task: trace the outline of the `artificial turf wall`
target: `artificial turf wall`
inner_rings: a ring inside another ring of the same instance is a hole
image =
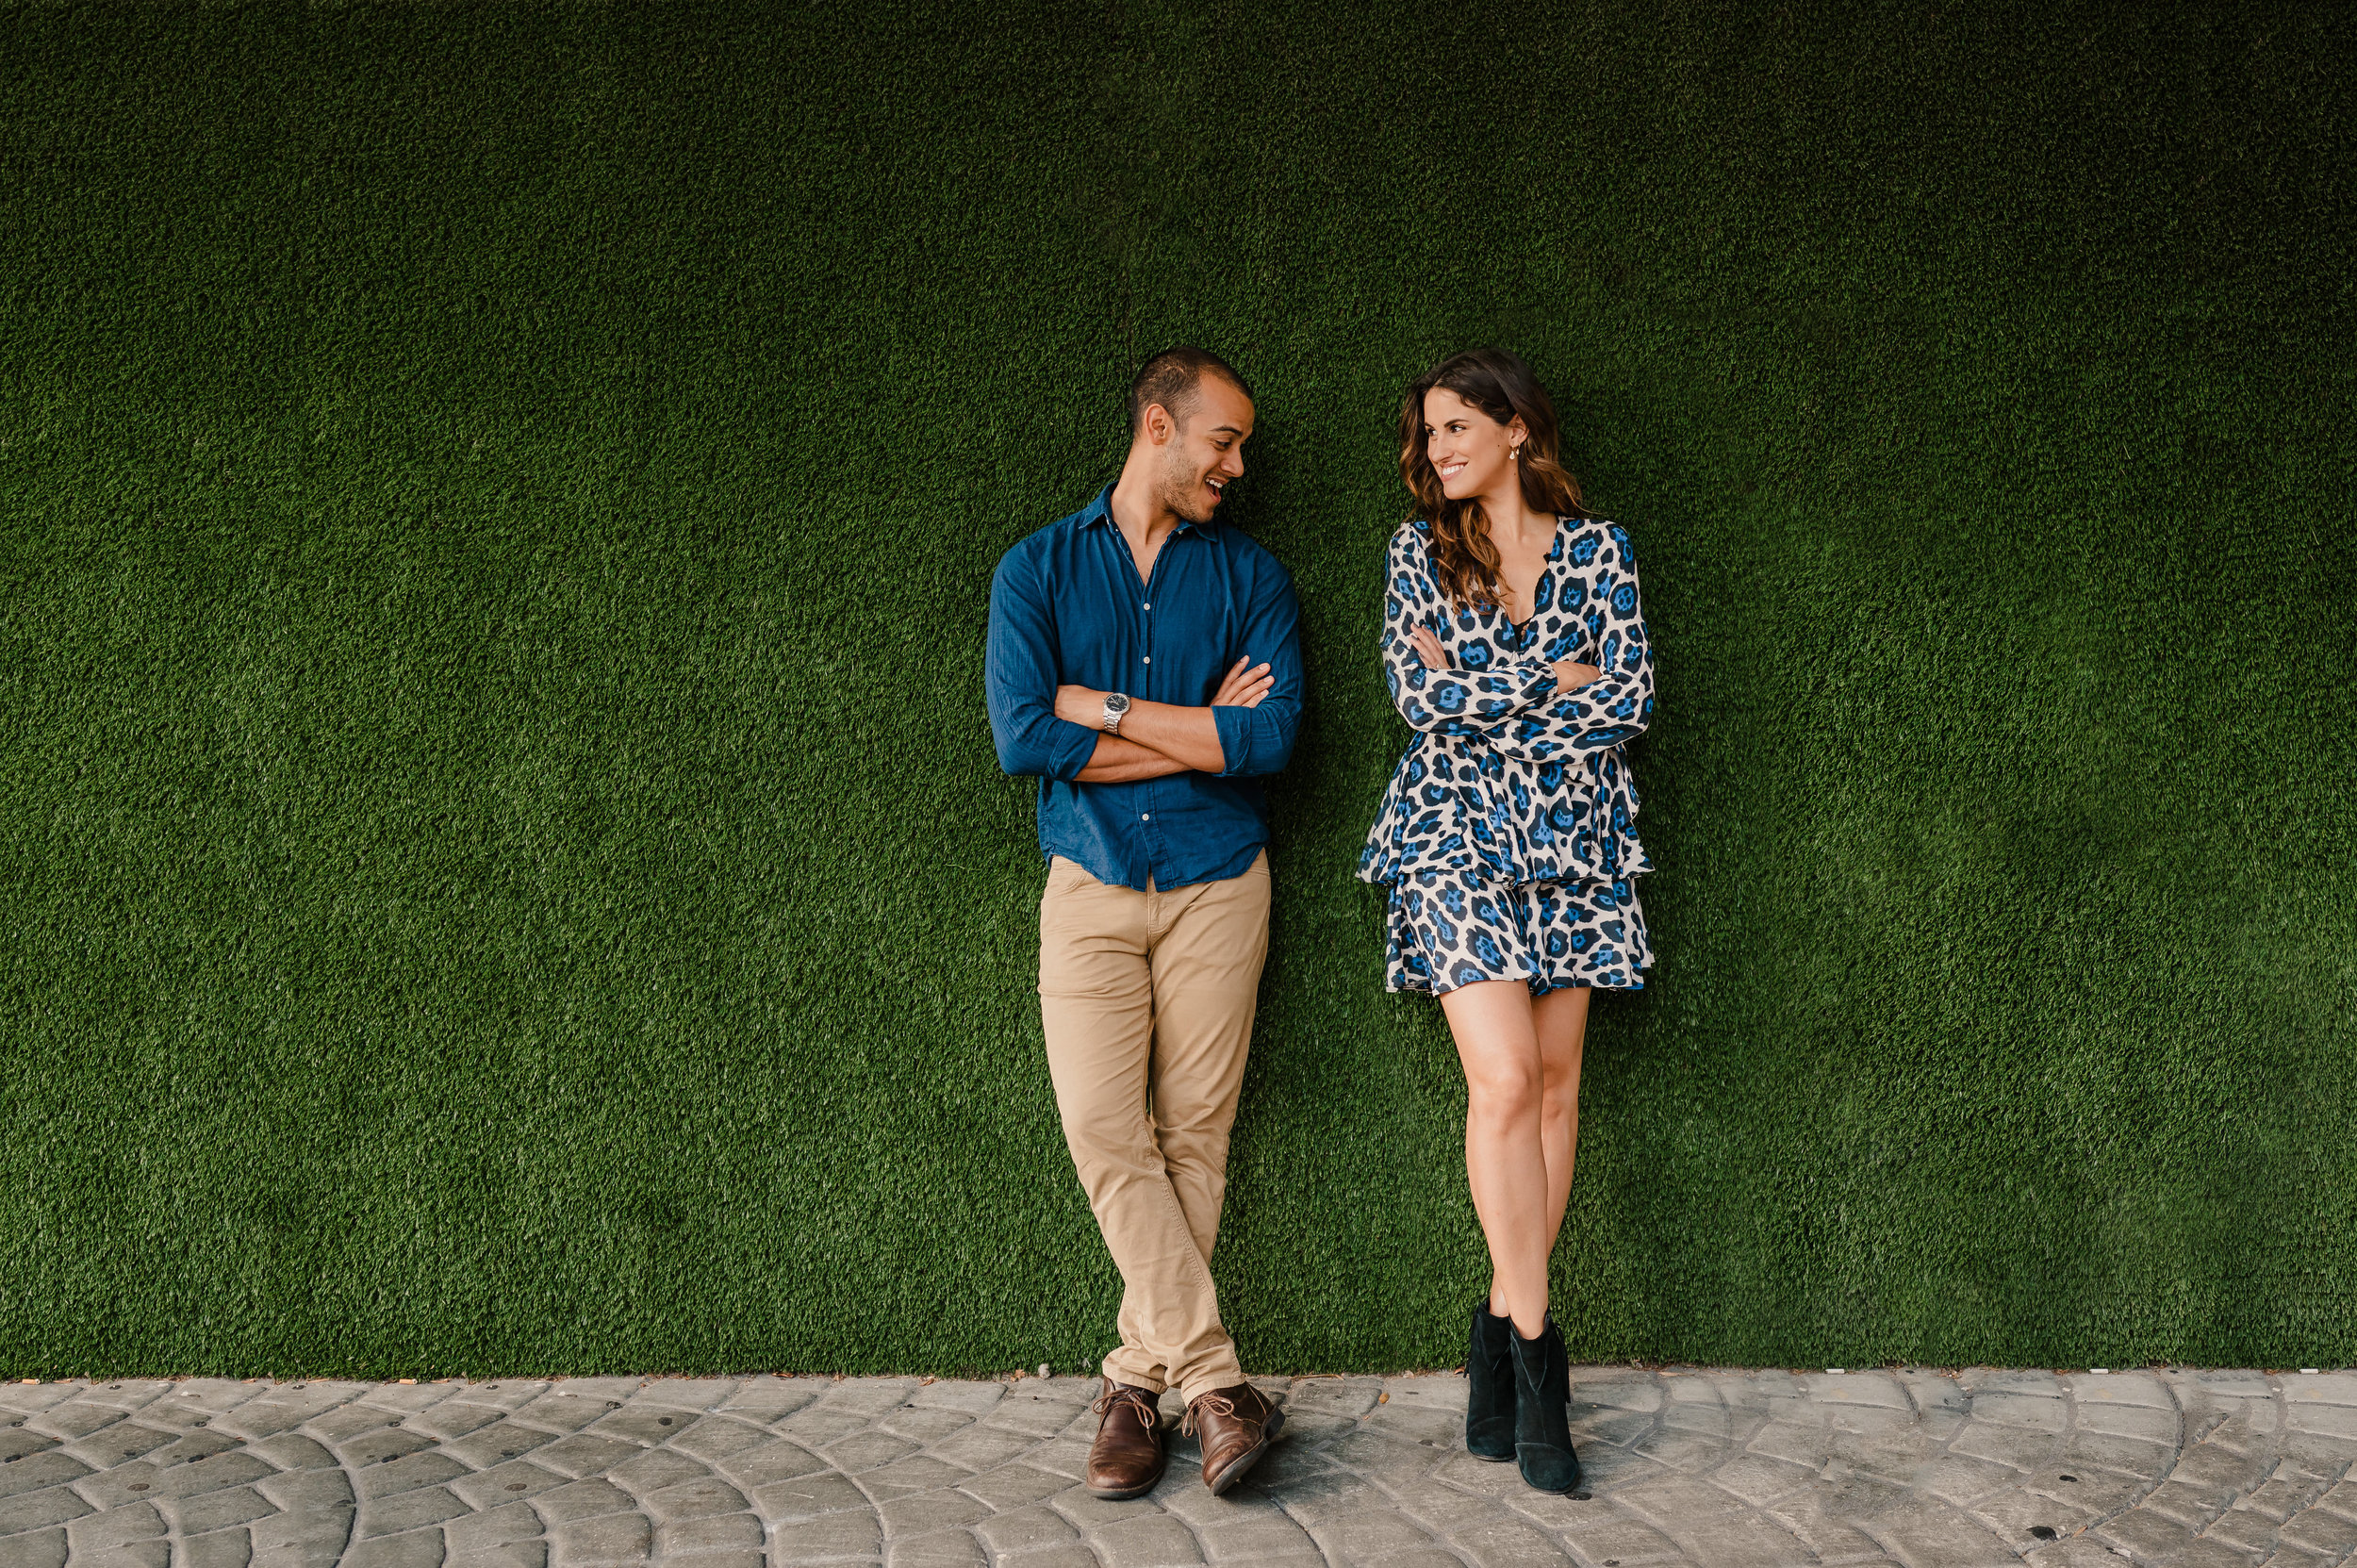
[[[1593,503],[1635,534],[1661,672],[1661,717],[1640,745],[1655,985],[1595,1007],[1579,1174],[1557,1279],[1574,1354],[1753,1362],[2335,1363],[2357,1356],[2357,871],[2352,870],[2351,22],[2331,6],[1167,6],[8,8],[0,37],[0,1373],[1075,1368],[1108,1347],[1117,1286],[1063,1153],[1038,1041],[1031,786],[996,771],[979,688],[989,571],[1009,543],[1087,500],[1118,461],[1125,381],[1145,353],[1190,340],[1230,355],[1262,393],[1235,513],[1297,576],[1311,693],[1295,763],[1275,788],[1275,932],[1217,1272],[1249,1365],[1269,1371],[1453,1362],[1485,1266],[1460,1170],[1461,1081],[1434,1005],[1382,994],[1379,897],[1352,879],[1357,846],[1404,736],[1374,656],[1382,543],[1403,512],[1391,437],[1398,388],[1444,350],[1508,344],[1552,386]]]

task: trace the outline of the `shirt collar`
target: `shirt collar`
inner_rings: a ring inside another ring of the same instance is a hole
[[[1117,482],[1108,482],[1093,501],[1080,513],[1079,525],[1083,528],[1099,523],[1113,526],[1110,515],[1110,496]],[[1189,533],[1205,531],[1209,525],[1182,520],[1173,531],[1173,536]]]

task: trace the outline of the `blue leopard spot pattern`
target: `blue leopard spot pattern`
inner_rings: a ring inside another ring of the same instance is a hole
[[[1390,544],[1380,654],[1393,705],[1414,731],[1362,850],[1360,876],[1389,887],[1387,987],[1439,993],[1485,980],[1518,980],[1539,993],[1572,984],[1640,989],[1651,956],[1634,880],[1653,867],[1636,835],[1639,798],[1623,751],[1654,717],[1653,664],[1628,531],[1611,522],[1561,519],[1522,622],[1496,604],[1449,602],[1431,569],[1426,523],[1406,524]],[[1552,665],[1566,659],[1596,667],[1596,680],[1561,690]],[[1408,638],[1420,626],[1440,639],[1441,664],[1428,668]]]

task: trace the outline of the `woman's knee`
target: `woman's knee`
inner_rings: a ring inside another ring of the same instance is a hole
[[[1512,1120],[1524,1119],[1540,1113],[1544,1096],[1544,1080],[1541,1066],[1535,1057],[1501,1054],[1467,1065],[1470,1109],[1475,1117]]]
[[[1550,1122],[1577,1119],[1578,1076],[1575,1065],[1567,1072],[1550,1062],[1542,1070],[1541,1096],[1541,1115]]]

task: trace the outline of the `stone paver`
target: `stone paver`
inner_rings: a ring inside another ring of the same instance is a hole
[[[1858,1370],[1843,1374],[1596,1367],[1574,1372],[1574,1425],[1590,1483],[1576,1497],[1545,1497],[1461,1449],[1464,1382],[1454,1374],[1260,1379],[1289,1410],[1289,1433],[1246,1483],[1218,1499],[1200,1487],[1196,1444],[1173,1430],[1170,1474],[1148,1498],[1102,1503],[1076,1485],[1093,1427],[1093,1380],[781,1378],[458,1381],[393,1385],[205,1379],[0,1385],[0,1568],[783,1568],[789,1564],[873,1564],[880,1568],[1151,1568],[1241,1564],[1762,1568],[1842,1563],[1936,1568],[2011,1563],[2325,1568],[2357,1559],[2357,1376],[2174,1370],[2071,1375],[2019,1371]]]

